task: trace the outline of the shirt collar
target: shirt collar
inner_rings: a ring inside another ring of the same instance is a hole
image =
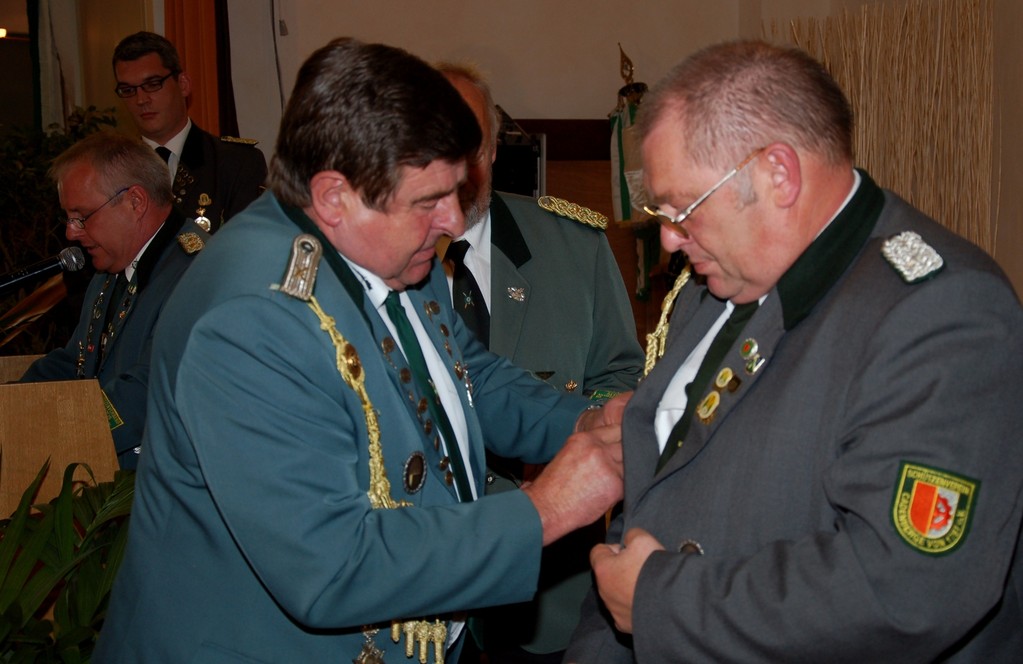
[[[159,232],[163,227],[163,224],[162,224],[143,246],[135,257],[124,270],[124,274],[127,280],[130,282],[133,276],[141,258]]]
[[[368,299],[375,309],[382,312],[386,298],[391,290],[380,277],[358,265],[339,252],[337,253],[346,263],[358,279],[364,290]]]
[[[181,131],[169,140],[163,145],[174,155],[180,157],[188,134],[192,126],[192,120],[188,118],[186,124]],[[160,144],[150,139],[143,136],[142,139],[146,144],[153,148],[159,147]]]

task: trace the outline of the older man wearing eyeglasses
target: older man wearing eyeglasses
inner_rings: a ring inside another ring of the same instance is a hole
[[[696,277],[678,291],[661,359],[640,384],[623,417],[625,508],[610,528],[609,543],[595,547],[590,556],[596,582],[566,658],[569,663],[1018,661],[1023,643],[1023,550],[1019,545],[1023,492],[1023,456],[1018,451],[1023,422],[1023,311],[1009,283],[989,255],[942,227],[852,166],[852,112],[844,94],[822,65],[802,51],[755,42],[734,42],[703,49],[679,65],[644,100],[640,122],[649,212],[662,219],[661,245],[684,252]]]
[[[97,272],[88,285],[78,325],[65,347],[54,350],[30,365],[20,382],[98,378],[121,468],[135,468],[145,419],[152,333],[165,301],[196,253],[202,248],[209,235],[174,209],[165,166],[156,154],[143,143],[119,134],[103,132],[90,135],[56,158],[50,171],[59,191],[66,237],[83,246]]]
[[[177,51],[172,43],[162,36],[151,32],[138,32],[123,39],[115,49],[112,60],[116,83],[115,92],[123,101],[144,141],[167,162],[173,187],[174,202],[183,215],[194,219],[209,232],[215,232],[223,223],[242,210],[262,192],[267,170],[265,159],[253,140],[228,137],[216,138],[197,126],[188,116],[187,99],[192,93],[192,79],[183,69]]]

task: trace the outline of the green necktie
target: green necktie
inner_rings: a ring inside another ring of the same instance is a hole
[[[657,465],[658,472],[663,468],[671,457],[681,446],[688,432],[694,412],[703,394],[707,389],[714,371],[720,366],[726,354],[757,309],[759,301],[735,306],[730,316],[714,338],[693,380],[686,388],[687,404],[682,417],[671,431]]]
[[[386,310],[391,321],[395,326],[401,345],[418,388],[426,398],[429,411],[437,425],[445,444],[456,488],[461,501],[466,502],[473,499],[461,453],[452,427],[431,379],[419,342],[402,305],[397,291],[391,291],[385,301]]]

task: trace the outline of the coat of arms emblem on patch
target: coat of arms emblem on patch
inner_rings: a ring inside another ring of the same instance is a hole
[[[911,463],[902,462],[893,500],[892,517],[895,529],[907,544],[923,553],[935,555],[948,553],[957,547],[965,539],[969,526],[972,508],[979,486],[979,481],[945,471]]]

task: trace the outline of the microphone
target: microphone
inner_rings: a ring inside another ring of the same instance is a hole
[[[19,287],[22,283],[35,281],[61,271],[73,272],[81,269],[85,264],[84,255],[79,247],[67,247],[51,258],[41,261],[22,269],[14,271],[0,277],[0,296],[5,295]]]

